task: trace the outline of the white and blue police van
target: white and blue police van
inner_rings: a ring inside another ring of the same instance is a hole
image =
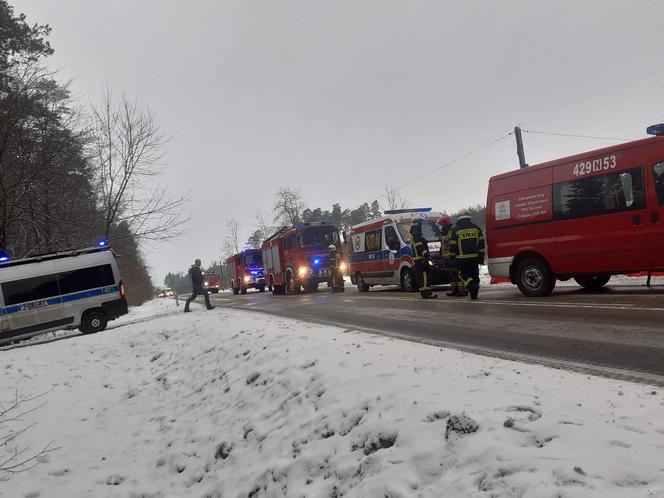
[[[0,344],[23,339],[55,330],[79,328],[84,334],[94,333],[105,329],[108,321],[128,313],[124,287],[115,255],[104,243],[99,245],[103,246],[42,255],[18,260],[12,260],[0,254]]]

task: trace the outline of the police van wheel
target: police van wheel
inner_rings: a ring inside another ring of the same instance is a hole
[[[413,275],[413,271],[407,268],[404,268],[401,273],[401,287],[402,291],[407,292],[415,292],[417,291],[414,280]]]
[[[357,287],[359,292],[368,292],[370,287],[364,280],[362,275],[358,272],[355,277]]]
[[[101,331],[105,329],[107,325],[107,317],[103,312],[99,311],[89,311],[84,313],[81,320],[81,324],[79,328],[83,334],[90,334],[95,333]]]
[[[247,294],[247,288],[243,287],[240,291],[240,293],[244,295],[245,294]]]
[[[574,280],[581,286],[587,289],[592,290],[597,290],[601,288],[609,282],[611,276],[607,274],[599,274],[595,275],[584,275],[575,277]]]
[[[556,281],[555,278],[544,261],[536,258],[524,259],[517,267],[516,274],[516,282],[519,289],[523,294],[529,297],[543,297],[549,295],[555,286]]]
[[[234,295],[238,295],[239,293],[239,289],[237,288],[233,288],[233,293]]]

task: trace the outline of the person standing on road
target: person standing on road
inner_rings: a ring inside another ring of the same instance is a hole
[[[423,299],[428,299],[437,298],[438,296],[432,293],[431,287],[429,285],[429,261],[430,257],[427,240],[423,237],[422,230],[422,221],[418,219],[413,222],[410,229],[411,240],[410,241],[412,253],[412,257],[414,261],[417,284],[421,295]]]
[[[332,292],[344,292],[345,290],[343,276],[342,265],[343,261],[341,255],[338,253],[337,248],[334,244],[328,246],[329,252],[329,260],[332,282]]]
[[[470,211],[464,210],[459,215],[450,235],[450,248],[452,256],[456,262],[459,278],[464,287],[468,290],[471,299],[477,299],[480,285],[479,278],[479,265],[484,264],[485,254],[485,240],[484,235],[481,229],[471,221]]]
[[[193,291],[191,296],[186,301],[184,312],[190,312],[189,305],[200,294],[204,296],[207,309],[210,310],[216,308],[210,304],[209,295],[207,290],[203,288],[203,276],[200,268],[201,264],[201,260],[197,258],[189,270],[189,274],[192,281],[192,287]]]
[[[450,284],[450,291],[445,294],[448,296],[466,296],[468,293],[461,282],[459,278],[455,260],[452,255],[451,250],[451,232],[453,225],[451,217],[447,215],[443,215],[436,221],[441,230],[441,255],[444,267],[448,273]]]

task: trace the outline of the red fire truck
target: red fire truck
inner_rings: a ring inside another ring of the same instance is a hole
[[[649,133],[659,136],[592,151],[495,176],[490,179],[487,202],[487,232],[489,273],[495,277],[508,277],[526,296],[546,296],[552,291],[557,280],[575,279],[578,285],[595,290],[606,284],[612,275],[664,269],[664,124],[648,128]]]
[[[249,249],[232,256],[227,259],[221,269],[222,277],[222,288],[226,289],[230,288],[236,296],[238,293],[246,294],[248,288],[253,288],[258,289],[261,293],[265,291],[265,282],[261,252],[259,249]]]
[[[218,293],[219,289],[219,276],[215,273],[203,273],[203,288],[213,293]]]
[[[331,286],[331,276],[329,257],[329,245],[337,245],[337,251],[343,255],[341,243],[337,227],[328,221],[318,223],[304,223],[289,227],[283,227],[265,241],[262,246],[262,253],[266,279],[273,294],[298,293],[303,289],[310,292],[317,290],[319,284],[325,282]]]

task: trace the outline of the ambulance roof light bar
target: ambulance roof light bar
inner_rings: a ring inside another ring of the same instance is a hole
[[[404,209],[386,210],[385,209],[384,214],[400,214],[405,213],[420,212],[422,213],[427,212],[431,212],[433,208],[429,207],[427,208],[408,208]]]
[[[652,126],[647,127],[646,132],[649,135],[660,136],[664,136],[664,123],[659,123],[661,124],[650,125]]]

